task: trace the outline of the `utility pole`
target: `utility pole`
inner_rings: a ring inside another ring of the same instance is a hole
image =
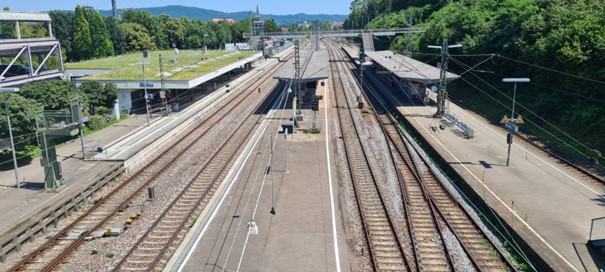
[[[458,48],[463,46],[459,44],[452,45],[448,45],[448,40],[444,39],[441,47],[433,45],[429,45],[428,48],[441,49],[442,59],[440,66],[441,69],[440,74],[439,90],[437,96],[437,112],[432,116],[436,118],[441,118],[445,113],[446,109],[445,108],[445,104],[448,95],[446,89],[446,85],[447,79],[446,75],[449,58],[449,54],[448,49],[451,48]]]

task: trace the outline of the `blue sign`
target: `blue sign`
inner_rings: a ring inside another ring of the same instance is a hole
[[[149,88],[153,88],[154,86],[154,84],[149,82],[141,82],[140,81],[139,86],[142,88],[146,87]]]
[[[504,126],[511,132],[516,133],[518,133],[519,129],[520,128],[516,125],[510,123],[506,123]]]

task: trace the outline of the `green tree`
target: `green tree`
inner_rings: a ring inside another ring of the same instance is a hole
[[[127,51],[134,51],[146,49],[154,50],[156,47],[148,33],[146,29],[142,26],[136,23],[122,23],[121,26],[124,32],[126,37],[127,47]]]
[[[73,86],[70,81],[56,80],[46,80],[44,81],[36,81],[27,83],[20,89],[19,94],[26,98],[34,100],[41,104],[45,110],[67,110],[75,100],[75,95]],[[86,104],[86,100],[84,96],[80,97],[83,104]]]
[[[74,55],[77,60],[84,60],[89,59],[92,55],[92,42],[89,24],[86,18],[84,9],[79,5],[77,5],[75,11],[75,29],[73,41],[73,45]]]
[[[114,83],[103,84],[98,81],[84,81],[78,88],[81,94],[85,95],[89,104],[95,106],[95,107],[102,106],[109,108],[111,108],[114,106],[114,102],[117,98],[117,87]]]
[[[270,33],[277,32],[278,28],[278,27],[276,23],[273,19],[269,18],[264,20],[264,31],[268,33]]]
[[[74,55],[73,48],[73,41],[75,29],[74,30],[75,13],[55,10],[49,12],[49,16],[51,17],[53,34],[56,38],[60,42],[61,48],[65,50],[65,56],[67,60],[76,59]]]
[[[1,96],[8,95],[9,116],[10,114],[12,132],[14,137],[18,137],[24,135],[29,135],[36,131],[36,123],[35,116],[37,112],[41,112],[43,110],[43,106],[35,100],[28,99],[18,94],[3,94]],[[4,118],[0,118],[0,128],[0,138],[9,138],[9,135],[7,127],[7,119],[3,117]],[[35,143],[35,138],[29,141],[23,142],[24,138],[19,138],[14,142],[18,143],[29,144]],[[4,101],[4,97],[2,97],[2,104]],[[31,137],[25,137],[26,140]]]
[[[163,26],[160,22],[159,17],[153,17],[149,12],[127,9],[122,11],[122,21],[125,22],[136,23],[142,26],[146,29],[148,34],[152,39],[158,48],[163,48],[161,49],[169,48],[169,44],[166,37]]]
[[[91,7],[84,7],[87,21],[89,22],[89,26],[91,35],[91,47],[92,57],[95,58],[110,56],[114,54],[114,50],[113,45],[109,37],[109,31],[108,31],[102,16],[95,10]]]
[[[109,37],[113,45],[115,54],[120,55],[126,53],[127,47],[126,35],[122,27],[120,27],[120,23],[117,19],[112,16],[107,16],[109,17],[105,17],[105,24],[109,33]]]

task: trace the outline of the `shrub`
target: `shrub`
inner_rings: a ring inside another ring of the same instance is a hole
[[[96,109],[96,113],[100,115],[103,115],[108,114],[109,110],[107,107],[103,106],[98,106]]]
[[[99,115],[95,115],[90,117],[87,126],[89,129],[94,131],[100,129],[104,128],[105,126],[106,121],[104,117]]]

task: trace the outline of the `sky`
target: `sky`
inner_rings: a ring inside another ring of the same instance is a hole
[[[250,10],[255,11],[258,3],[261,14],[285,15],[298,13],[317,14],[335,14],[348,15],[351,0],[182,0],[178,1],[160,0],[117,0],[118,9],[127,8],[156,7],[160,6],[173,5],[191,6],[196,7],[226,12],[249,11]],[[77,4],[84,6],[91,6],[97,9],[111,10],[111,0],[60,0],[56,1],[52,0],[0,0],[0,8],[8,6],[11,11],[30,12],[36,12],[54,10],[73,10]]]

